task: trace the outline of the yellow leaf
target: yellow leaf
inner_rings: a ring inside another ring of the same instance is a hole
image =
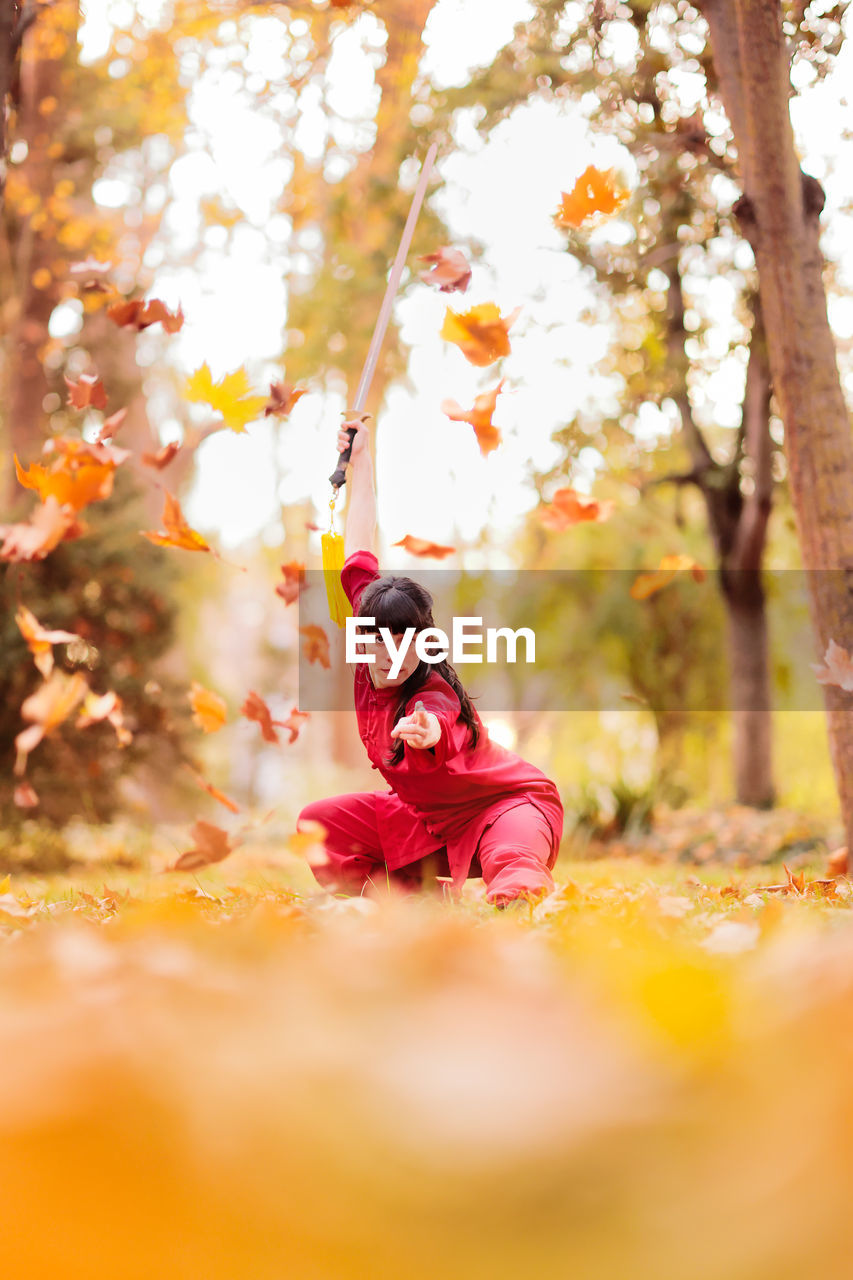
[[[187,381],[184,392],[187,400],[205,402],[221,414],[226,425],[236,432],[243,432],[247,424],[260,416],[267,402],[267,396],[249,396],[250,384],[246,370],[241,368],[225,376],[215,384],[206,361]]]

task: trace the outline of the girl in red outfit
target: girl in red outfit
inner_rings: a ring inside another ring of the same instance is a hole
[[[396,678],[391,678],[392,659],[377,634],[374,663],[354,663],[354,697],[359,731],[372,765],[390,785],[388,790],[346,794],[308,804],[297,820],[320,822],[325,829],[326,864],[314,868],[318,881],[333,891],[356,894],[393,884],[412,889],[421,884],[427,858],[436,874],[450,876],[457,890],[468,876],[483,876],[489,902],[502,906],[519,897],[537,897],[554,889],[550,870],[556,859],[563,828],[563,809],[556,786],[541,771],[491,740],[451,664],[420,662],[412,642]],[[346,422],[338,437],[339,452],[349,445],[348,428],[354,428],[342,582],[356,617],[374,617],[376,630],[386,626],[398,647],[408,627],[418,631],[434,627],[431,596],[422,586],[406,577],[381,577],[373,550],[376,510],[367,428],[360,422]]]

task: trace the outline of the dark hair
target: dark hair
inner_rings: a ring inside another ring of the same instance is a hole
[[[386,576],[375,580],[366,587],[359,601],[359,614],[375,618],[375,628],[386,627],[392,635],[405,633],[408,628],[415,627],[416,633],[436,626],[432,612],[433,598],[425,588],[408,577],[398,576]],[[419,662],[416,668],[400,687],[400,697],[395,710],[393,721],[394,726],[404,716],[407,702],[426,683],[433,670],[445,679],[459,698],[462,719],[472,733],[471,746],[477,747],[480,735],[477,715],[471,699],[465,690],[453,666],[447,660],[436,663]],[[390,766],[399,764],[404,756],[405,743],[399,738],[385,764]]]

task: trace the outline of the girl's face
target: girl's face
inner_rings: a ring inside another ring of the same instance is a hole
[[[375,662],[368,667],[375,688],[397,687],[403,684],[412,674],[420,663],[415,648],[415,637],[413,636],[401,664],[399,672],[395,678],[391,679],[390,672],[394,662],[394,653],[387,647],[378,632],[375,645],[367,651],[375,654]],[[403,634],[392,633],[393,644],[398,650],[404,639]]]

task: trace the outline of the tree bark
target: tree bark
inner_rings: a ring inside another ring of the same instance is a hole
[[[789,482],[804,566],[808,570],[810,606],[818,657],[822,657],[830,638],[847,645],[853,632],[853,436],[839,378],[833,337],[828,323],[819,240],[819,218],[824,196],[817,181],[803,174],[798,164],[788,106],[790,81],[779,0],[702,0],[701,7],[707,20],[721,97],[730,119],[739,155],[744,195],[736,208],[756,258],[773,388],[784,425]],[[853,843],[853,709],[849,695],[832,686],[824,686],[830,745],[848,843]]]

